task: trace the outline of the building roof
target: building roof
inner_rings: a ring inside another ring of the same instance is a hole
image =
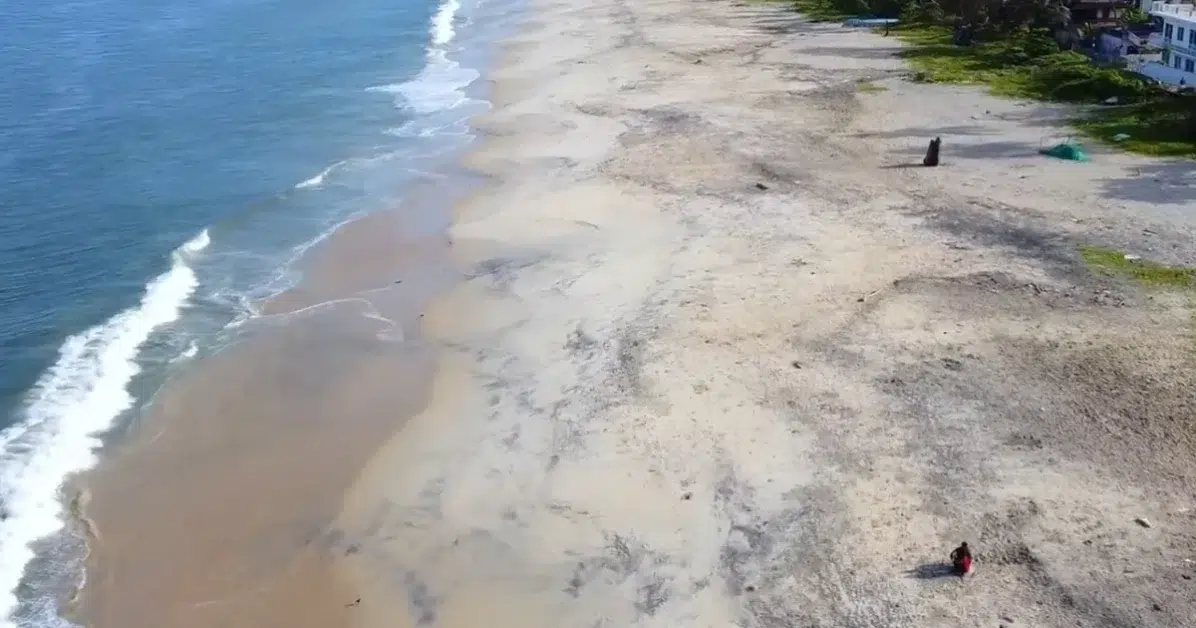
[[[1179,22],[1187,24],[1196,24],[1196,6],[1189,4],[1159,2],[1157,1],[1152,3],[1149,13],[1152,16],[1159,17],[1168,22]]]
[[[1158,30],[1154,27],[1149,25],[1132,25],[1130,26],[1107,30],[1102,33],[1113,37],[1123,38],[1128,34],[1135,36],[1141,39],[1145,39]]]

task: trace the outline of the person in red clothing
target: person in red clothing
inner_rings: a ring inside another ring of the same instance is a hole
[[[964,542],[952,552],[950,556],[955,572],[961,577],[965,576],[971,573],[973,566],[973,559],[967,542]]]

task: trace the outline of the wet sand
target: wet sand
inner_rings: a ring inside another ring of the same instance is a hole
[[[356,615],[365,626],[501,627],[688,626],[752,627],[1187,626],[1195,613],[1196,508],[1190,489],[1196,479],[1191,311],[1188,295],[1150,291],[1084,267],[1079,246],[1110,246],[1171,263],[1196,263],[1196,195],[1182,165],[1093,150],[1089,164],[1047,160],[1036,149],[1067,136],[1062,108],[996,99],[974,88],[907,83],[893,38],[804,21],[779,5],[671,0],[534,1],[532,23],[510,42],[495,81],[495,108],[476,122],[488,139],[467,161],[490,176],[487,190],[460,206],[450,234],[466,279],[430,306],[423,329],[443,351],[428,407],[394,434],[357,480],[334,527],[351,581],[364,598]],[[966,582],[948,576],[947,554],[963,539],[977,551],[977,575]],[[912,168],[935,135],[945,139],[942,168]]]
[[[328,527],[341,508],[343,495],[375,448],[424,404],[434,357],[416,334],[424,302],[456,278],[445,254],[445,238],[412,225],[402,212],[383,212],[345,225],[313,252],[303,284],[263,305],[266,316],[253,322],[248,340],[197,365],[166,387],[115,454],[81,481],[88,497],[85,511],[94,528],[87,580],[77,611],[87,625],[96,627],[305,626],[324,628],[349,624],[357,595],[337,574],[330,557],[344,551]]]

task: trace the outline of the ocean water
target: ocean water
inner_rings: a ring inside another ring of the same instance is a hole
[[[95,464],[106,440],[140,412],[166,378],[234,340],[241,323],[254,317],[254,303],[299,281],[296,260],[338,225],[367,212],[402,206],[403,191],[416,182],[437,180],[471,140],[466,119],[486,108],[478,74],[493,54],[493,42],[512,27],[517,11],[503,0],[343,0],[333,3],[304,0],[48,0],[0,5],[0,368],[0,626],[60,626],[59,602],[80,578],[81,547],[68,532],[63,480]]]

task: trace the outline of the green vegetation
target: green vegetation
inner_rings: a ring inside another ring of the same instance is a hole
[[[1156,91],[1141,78],[1118,69],[1094,65],[1082,54],[1070,51],[1061,51],[1053,40],[1040,34],[1016,33],[1005,39],[962,46],[951,44],[951,31],[945,28],[929,26],[896,29],[896,36],[911,45],[901,53],[914,69],[923,73],[928,82],[985,84],[998,95],[1045,100],[1096,104],[1115,96],[1123,103],[1139,103],[1155,97]]]
[[[816,22],[841,21],[851,16],[867,14],[867,12],[862,13],[850,9],[844,10],[835,6],[843,3],[830,0],[791,0],[794,8],[808,18]]]
[[[887,87],[875,83],[870,81],[859,81],[856,87],[858,92],[865,93],[877,93],[887,91]]]
[[[1131,278],[1146,286],[1161,288],[1176,288],[1187,289],[1196,287],[1196,268],[1174,267],[1143,260],[1127,259],[1124,253],[1111,249],[1096,247],[1081,247],[1079,251],[1081,258],[1091,270],[1110,276],[1121,276]]]
[[[1126,24],[1136,26],[1148,25],[1150,22],[1150,16],[1138,7],[1134,7],[1127,10],[1123,18]]]
[[[1134,152],[1163,156],[1196,156],[1196,95],[1169,93],[1150,84],[1143,77],[1116,67],[1100,66],[1078,52],[1062,49],[1053,35],[1057,32],[1072,32],[1064,0],[790,0],[795,9],[813,19],[839,21],[852,16],[900,17],[902,23],[891,32],[908,45],[901,54],[915,71],[914,81],[983,85],[1000,96],[1093,105],[1074,125],[1085,134]],[[1124,20],[1131,24],[1142,19],[1140,12],[1130,12]],[[1113,96],[1118,100],[1115,107],[1101,104]]]
[[[1169,95],[1131,106],[1103,108],[1092,113],[1087,117],[1075,121],[1074,125],[1085,134],[1105,142],[1118,145],[1132,152],[1165,157],[1196,157],[1196,142],[1193,138],[1193,127],[1192,96],[1181,96]],[[1120,135],[1128,135],[1129,139],[1122,141],[1115,139]]]
[[[946,28],[921,26],[898,29],[896,35],[911,45],[902,53],[917,72],[915,78],[919,81],[986,85],[993,93],[1004,96],[1094,105],[1116,96],[1120,105],[1096,107],[1073,123],[1078,129],[1091,137],[1135,152],[1160,156],[1196,156],[1196,97],[1164,92],[1152,86],[1140,77],[1116,68],[1097,66],[1079,53],[1059,50],[1051,39],[1025,34],[1000,41],[984,42],[965,47],[952,45],[950,32]],[[1115,139],[1122,134],[1130,137],[1122,141]]]

